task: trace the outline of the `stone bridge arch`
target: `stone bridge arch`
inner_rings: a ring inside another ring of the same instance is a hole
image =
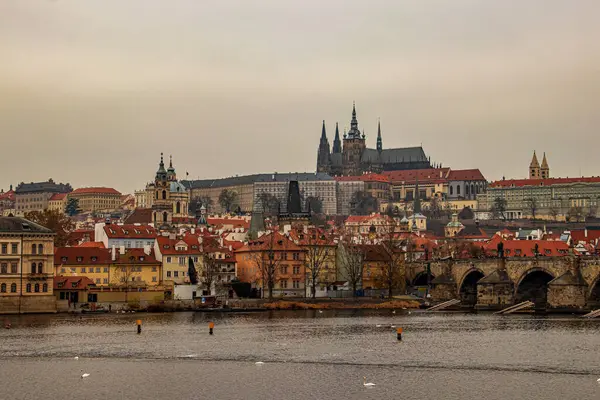
[[[535,266],[524,271],[515,283],[514,290],[514,300],[516,304],[525,301],[531,301],[536,304],[536,308],[545,308],[546,306],[548,295],[548,283],[557,277],[557,276],[554,272],[547,268],[540,266]]]
[[[478,281],[485,277],[485,273],[481,269],[474,267],[472,267],[464,273],[461,279],[457,281],[457,293],[460,300],[462,304],[467,305],[474,307],[477,302],[477,285]]]
[[[589,306],[595,309],[600,308],[600,275],[599,273],[589,286],[586,302]]]

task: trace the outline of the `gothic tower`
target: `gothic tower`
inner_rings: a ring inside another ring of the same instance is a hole
[[[340,138],[339,131],[338,123],[336,121],[336,125],[335,138],[333,144],[333,148],[332,150],[333,154],[334,154],[342,153],[342,147]]]
[[[540,171],[540,165],[537,158],[535,150],[533,156],[533,157],[529,167],[529,179],[540,179],[541,176]]]
[[[542,179],[546,179],[550,178],[550,172],[548,163],[546,158],[545,151],[544,153],[540,171],[541,171],[541,177]]]
[[[328,173],[330,165],[330,148],[328,140],[326,134],[325,122],[323,119],[322,132],[318,149],[317,164],[317,172],[323,172]]]
[[[366,147],[365,139],[365,135],[360,132],[356,115],[355,103],[353,103],[352,117],[350,130],[344,136],[342,157],[343,161],[343,175],[361,175],[361,167],[360,169],[362,155]]]
[[[381,133],[380,121],[378,121],[378,126],[377,145],[377,150],[380,155],[383,150]]]

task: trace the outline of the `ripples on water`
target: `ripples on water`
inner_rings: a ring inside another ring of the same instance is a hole
[[[595,382],[600,375],[600,322],[574,318],[518,316],[508,317],[467,314],[392,314],[388,311],[327,311],[321,314],[313,311],[279,311],[270,313],[226,314],[186,313],[70,316],[66,315],[10,317],[13,329],[0,331],[0,384],[15,391],[10,398],[25,398],[32,393],[23,390],[23,383],[33,380],[38,388],[47,379],[49,395],[68,398],[71,385],[85,385],[91,390],[88,399],[105,398],[108,392],[101,385],[107,385],[121,394],[132,393],[134,398],[240,398],[288,398],[392,398],[400,395],[450,399],[513,398],[600,398],[600,386]],[[84,383],[77,380],[83,367],[93,370]],[[403,342],[397,342],[393,326],[404,327]],[[363,375],[378,385],[373,390],[362,387]],[[143,319],[143,334],[136,335],[135,319]],[[208,336],[208,320],[215,321],[215,335]],[[256,366],[255,361],[263,361],[266,365]]]

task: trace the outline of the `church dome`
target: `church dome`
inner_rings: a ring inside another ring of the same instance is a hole
[[[186,191],[186,189],[184,185],[179,182],[175,181],[170,183],[170,192],[173,193],[185,193]]]

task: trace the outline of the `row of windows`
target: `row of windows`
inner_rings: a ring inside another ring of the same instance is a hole
[[[9,272],[8,263],[1,263],[0,266],[0,274],[8,274]],[[18,263],[16,262],[11,262],[10,265],[10,273],[13,274],[17,274],[18,272]]]
[[[5,255],[8,254],[9,243],[2,243],[1,248],[1,254]],[[18,243],[10,243],[11,253],[12,254],[18,254]]]
[[[300,281],[298,280],[292,280],[292,288],[297,289],[301,287],[300,285]],[[280,288],[284,288],[282,289],[288,288],[288,280],[280,280]]]
[[[287,274],[288,272],[288,267],[286,266],[281,266],[280,268],[280,272],[283,274]],[[293,269],[293,274],[295,274],[296,275],[301,273],[300,270],[300,266],[294,266]]]

